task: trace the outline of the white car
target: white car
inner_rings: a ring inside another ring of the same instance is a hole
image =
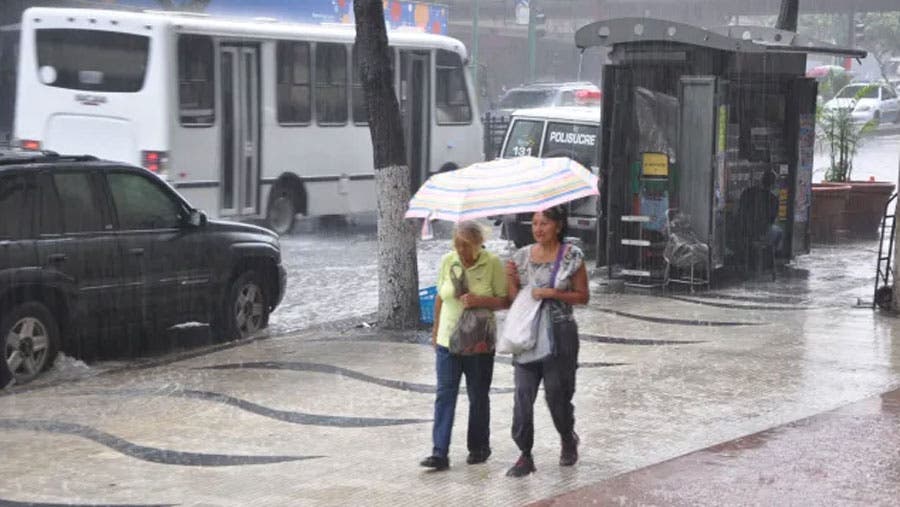
[[[825,110],[844,109],[849,109],[853,120],[860,123],[874,120],[875,122],[890,121],[900,123],[900,100],[890,85],[885,83],[853,83],[842,88],[835,97],[824,105]]]

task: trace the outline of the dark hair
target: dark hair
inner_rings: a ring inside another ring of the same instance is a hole
[[[558,235],[558,240],[562,243],[568,234],[568,211],[566,207],[562,205],[557,205],[542,211],[543,216],[559,225],[560,229]]]

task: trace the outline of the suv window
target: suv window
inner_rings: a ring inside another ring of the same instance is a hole
[[[90,174],[82,172],[52,174],[52,179],[56,192],[55,196],[49,193],[44,196],[51,200],[45,202],[44,211],[51,213],[46,222],[41,222],[54,230],[45,230],[42,226],[42,232],[51,233],[63,232],[68,233],[75,233],[100,231],[104,229],[103,218],[91,180]],[[62,231],[58,230],[61,224]]]
[[[125,230],[137,230],[175,228],[180,225],[182,218],[182,206],[156,184],[145,177],[136,174],[126,173],[111,173],[106,176],[117,213],[119,228]]]
[[[505,109],[510,109],[531,108],[551,105],[555,94],[554,90],[511,90],[500,100],[499,107]]]
[[[597,150],[598,126],[581,124],[557,122],[549,122],[542,152],[542,157],[568,156],[589,168],[595,164]]]
[[[503,158],[507,158],[523,156],[539,156],[538,150],[543,128],[543,121],[533,120],[514,120],[510,134],[503,154]]]
[[[882,87],[882,94],[883,100],[891,100],[897,98],[896,95],[893,90],[890,89],[890,87]]]
[[[26,200],[25,181],[22,176],[11,175],[0,177],[0,240],[21,238],[25,232],[26,219],[29,215],[26,208]]]

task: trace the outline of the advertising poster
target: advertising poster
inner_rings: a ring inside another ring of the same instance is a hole
[[[794,222],[809,222],[809,211],[811,200],[812,179],[815,139],[815,119],[814,114],[800,114],[799,124],[798,147],[799,156],[798,161],[796,187],[795,210]]]

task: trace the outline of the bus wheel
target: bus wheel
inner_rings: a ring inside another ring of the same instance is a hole
[[[288,234],[292,229],[295,223],[297,210],[294,204],[294,200],[285,192],[274,198],[270,205],[267,216],[267,220],[269,225],[274,231],[280,235]]]

